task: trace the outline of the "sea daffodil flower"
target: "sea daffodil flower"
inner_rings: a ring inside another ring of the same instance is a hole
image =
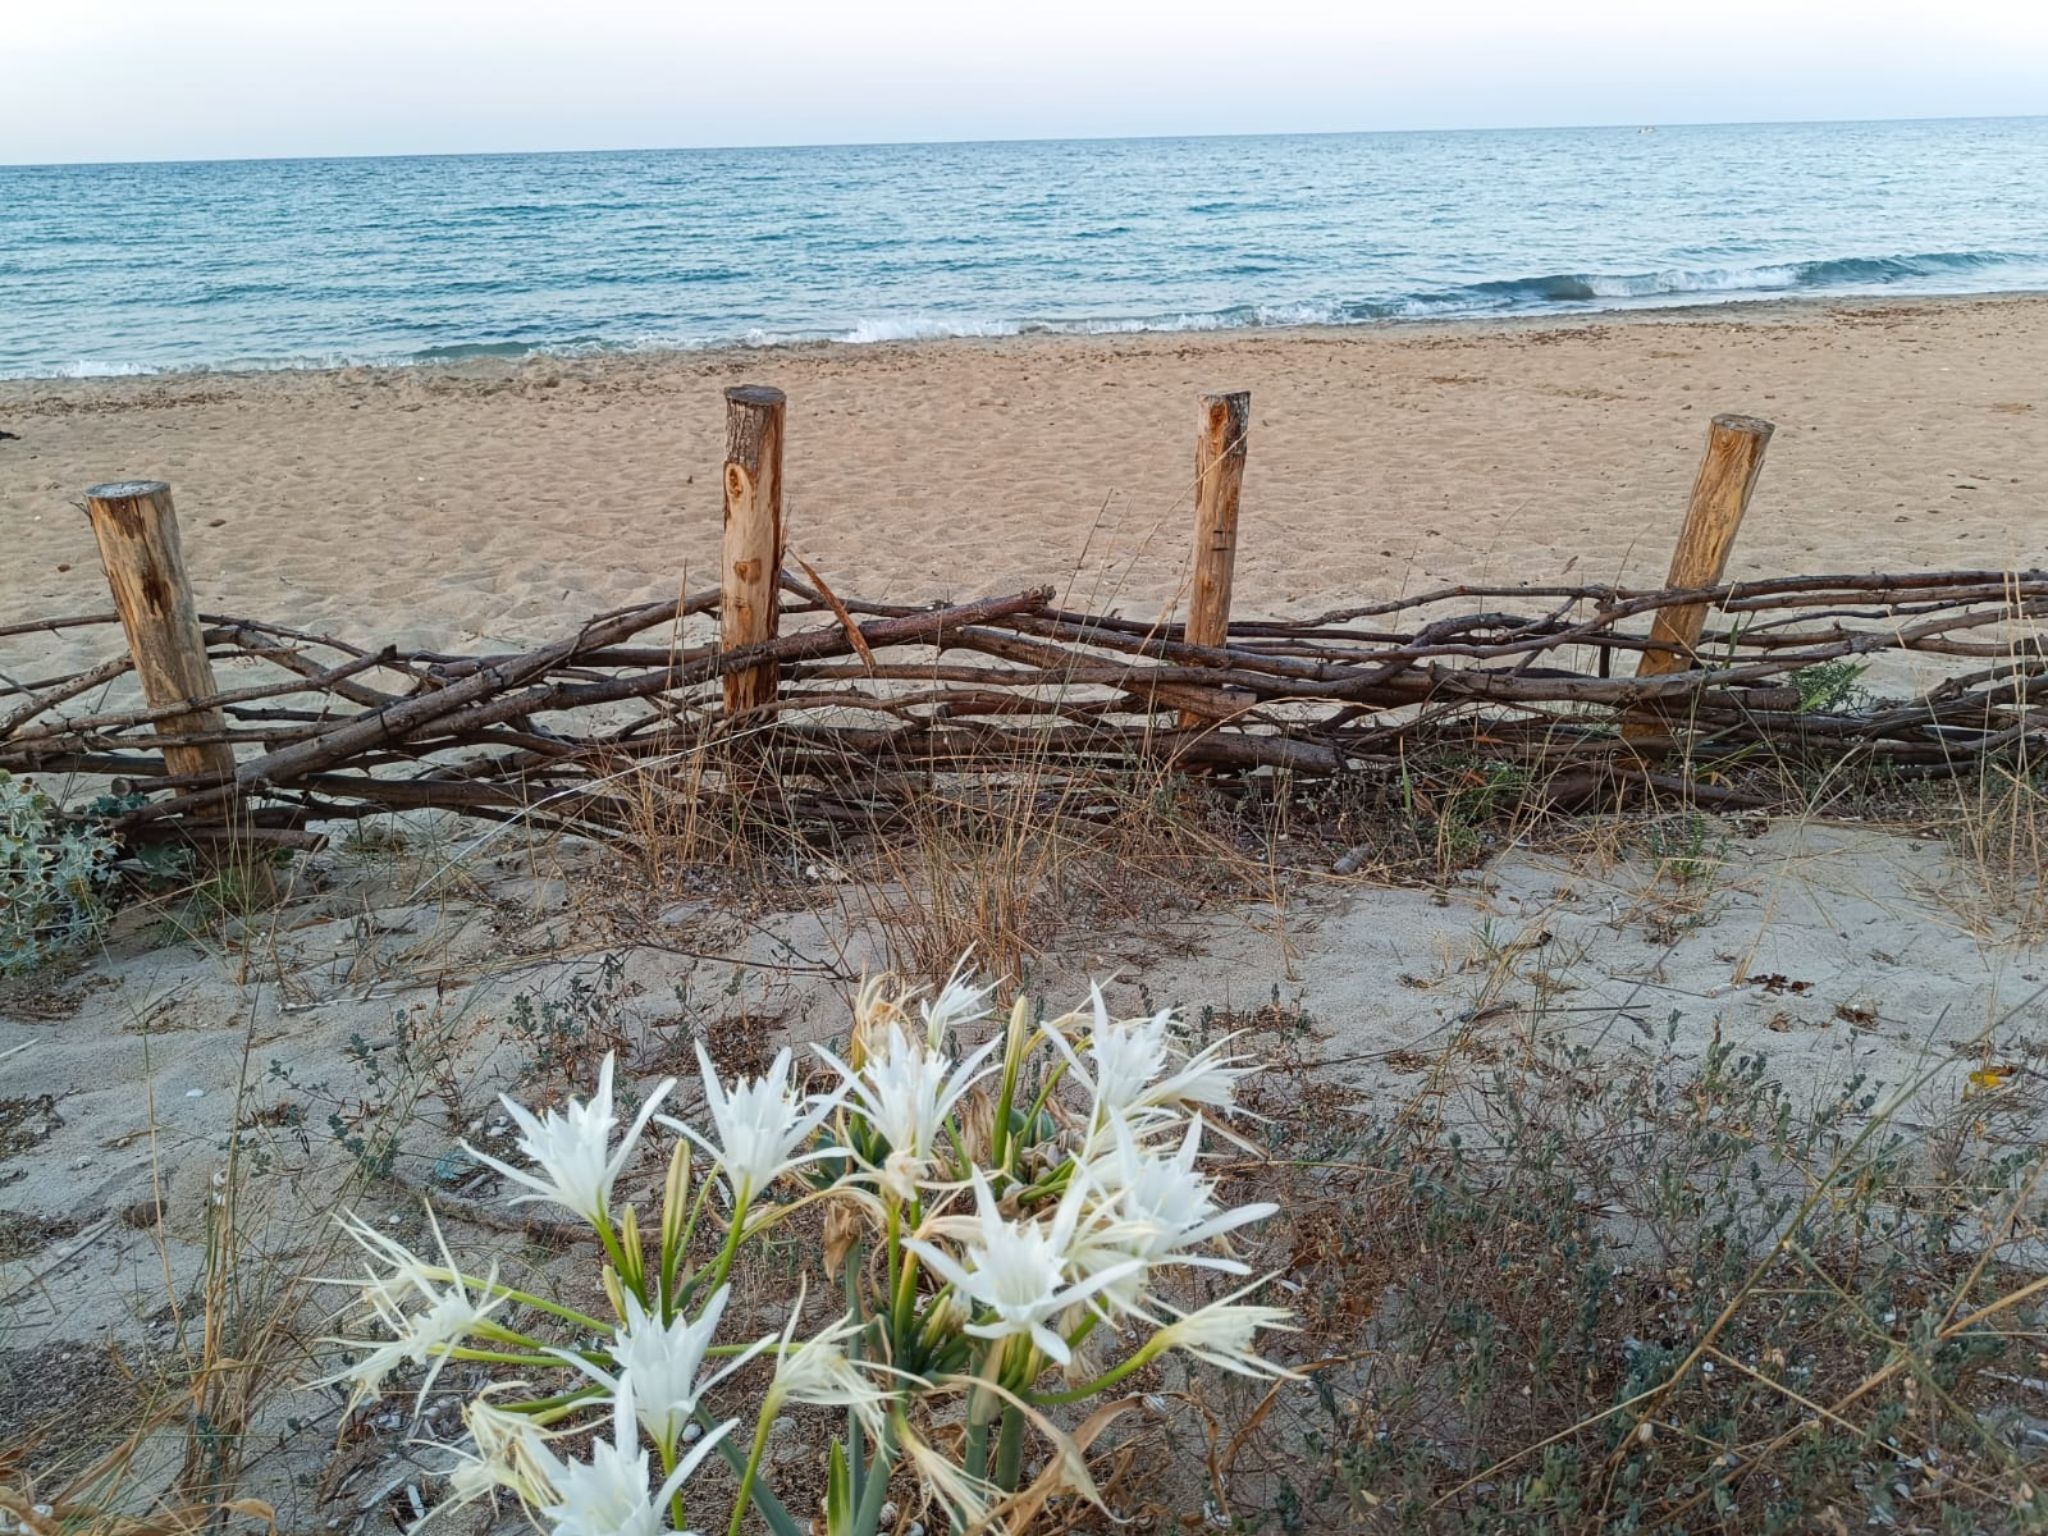
[[[650,1495],[650,1459],[639,1434],[631,1373],[621,1376],[613,1401],[613,1438],[593,1440],[588,1461],[562,1461],[543,1445],[535,1448],[554,1500],[538,1506],[554,1536],[660,1536],[669,1531],[667,1509],[670,1499],[738,1420],[729,1420],[700,1437],[656,1491]]]
[[[991,1314],[988,1320],[968,1323],[966,1333],[989,1339],[1026,1335],[1050,1359],[1064,1366],[1072,1359],[1068,1343],[1049,1324],[1105,1287],[1142,1270],[1142,1261],[1134,1257],[1111,1263],[1070,1282],[1086,1197],[1084,1172],[1075,1169],[1068,1190],[1049,1220],[1005,1221],[980,1169],[970,1171],[977,1204],[973,1235],[963,1243],[964,1263],[921,1237],[908,1239],[903,1244],[957,1291]]]
[[[786,1047],[778,1051],[768,1071],[758,1078],[742,1079],[727,1089],[701,1042],[695,1048],[715,1141],[667,1115],[659,1123],[688,1137],[712,1157],[727,1186],[729,1201],[738,1210],[788,1170],[832,1153],[832,1149],[809,1153],[798,1152],[840,1100],[833,1094],[804,1100],[790,1082],[791,1052]]]
[[[720,1286],[694,1322],[682,1315],[665,1325],[630,1293],[622,1295],[626,1326],[615,1331],[610,1353],[618,1369],[617,1375],[605,1371],[580,1354],[557,1350],[560,1357],[614,1394],[620,1393],[621,1382],[630,1379],[640,1423],[665,1452],[672,1455],[684,1428],[694,1414],[703,1395],[746,1364],[773,1341],[773,1335],[764,1336],[701,1382],[697,1377],[715,1337],[729,1298],[729,1287]]]
[[[616,1119],[613,1103],[614,1055],[608,1052],[602,1063],[597,1091],[587,1103],[571,1100],[563,1110],[550,1109],[538,1118],[507,1095],[500,1099],[520,1130],[519,1146],[539,1173],[520,1170],[462,1143],[468,1153],[526,1191],[512,1197],[514,1203],[543,1200],[560,1204],[598,1228],[606,1226],[615,1181],[631,1156],[649,1119],[674,1086],[673,1079],[664,1080],[642,1105],[630,1128],[614,1149],[610,1140]]]

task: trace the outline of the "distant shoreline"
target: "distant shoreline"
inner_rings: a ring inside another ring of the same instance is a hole
[[[91,392],[120,386],[178,385],[201,381],[314,380],[371,375],[485,378],[539,368],[662,368],[676,365],[773,364],[777,358],[879,355],[938,349],[1143,348],[1204,343],[1247,346],[1308,338],[1338,341],[1376,336],[1474,335],[1581,332],[1594,327],[1713,323],[1756,324],[1828,313],[1865,314],[2048,301],[2048,287],[1968,293],[1780,294],[1522,313],[1389,317],[1339,324],[1277,324],[1116,330],[1026,330],[1010,333],[913,336],[856,341],[829,337],[695,345],[597,346],[414,360],[218,366],[98,373],[0,376],[0,403],[29,391]]]

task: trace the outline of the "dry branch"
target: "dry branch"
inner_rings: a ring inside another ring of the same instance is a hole
[[[125,696],[67,718],[62,707],[95,690],[132,688],[122,657],[10,691],[19,701],[0,722],[0,768],[120,780],[153,796],[122,819],[133,836],[211,836],[226,803],[292,847],[318,835],[310,824],[400,809],[435,809],[607,833],[631,821],[641,775],[667,776],[676,792],[733,797],[763,792],[829,821],[877,815],[938,775],[1113,772],[1141,763],[1238,775],[1384,773],[1432,748],[1543,769],[1554,803],[1631,784],[1733,806],[1769,802],[1769,791],[1726,782],[1744,764],[1829,767],[1852,759],[1917,779],[2038,750],[2048,723],[2036,701],[2048,673],[2038,621],[2048,610],[2048,572],[1955,571],[1794,577],[1661,590],[1596,586],[1460,587],[1293,620],[1235,620],[1216,644],[1192,644],[1178,626],[1055,610],[1042,590],[935,608],[867,602],[785,575],[773,638],[725,651],[708,628],[684,644],[683,620],[720,611],[718,590],[598,616],[565,637],[525,652],[464,656],[364,644],[264,621],[205,614],[206,644],[274,675],[252,685],[155,708]],[[1886,655],[1911,658],[1926,681],[1910,696],[1868,700],[1845,687],[1852,669]],[[203,747],[236,754],[232,776],[166,768],[164,753]],[[89,616],[0,625],[19,644],[113,619]],[[726,680],[779,674],[777,691],[734,713],[725,708]],[[775,780],[725,774],[722,752],[739,740]],[[672,624],[668,644],[632,644],[635,635]],[[230,723],[193,730],[207,710]],[[1616,653],[1658,663],[1615,667]]]

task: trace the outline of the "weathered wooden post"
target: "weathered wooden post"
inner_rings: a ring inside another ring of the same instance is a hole
[[[1195,458],[1196,482],[1196,524],[1191,596],[1185,636],[1189,644],[1220,646],[1227,637],[1237,541],[1240,496],[1246,460],[1250,402],[1249,391],[1207,395],[1202,398]],[[1199,715],[1182,712],[1182,728],[1193,728],[1204,723]]]
[[[156,481],[126,481],[95,485],[86,491],[88,514],[145,699],[152,710],[217,696],[218,692],[184,565],[179,533],[169,485]],[[232,777],[235,766],[234,750],[225,741],[191,745],[167,745],[162,750],[167,770],[174,776],[197,775]],[[224,716],[216,706],[165,716],[156,723],[159,736],[216,734],[224,729]]]
[[[1728,558],[1759,476],[1774,424],[1759,418],[1726,414],[1712,418],[1707,448],[1695,480],[1665,585],[1673,590],[1712,587],[1722,583]],[[1650,637],[1654,647],[1642,654],[1635,676],[1647,678],[1690,669],[1705,620],[1707,604],[1691,603],[1656,610]],[[1624,726],[1624,737],[1635,738],[1664,734],[1663,724],[1639,719]]]
[[[727,389],[727,443],[725,464],[721,625],[721,650],[729,651],[772,638],[777,632],[783,547],[782,458],[786,397],[780,389],[744,384]],[[771,702],[778,692],[778,668],[771,663],[724,676],[724,701],[728,716]]]
[[[1698,471],[1666,583],[1670,589],[1713,587],[1722,582],[1727,561],[1759,476],[1773,424],[1758,418],[1719,414],[1711,423],[1707,449]],[[1687,669],[1703,628],[1706,604],[1694,603],[1658,609],[1653,622],[1651,640],[1674,648],[1645,652],[1636,676],[1649,677]]]

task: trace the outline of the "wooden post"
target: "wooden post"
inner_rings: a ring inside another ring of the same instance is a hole
[[[1249,391],[1203,396],[1196,448],[1196,525],[1191,597],[1185,635],[1189,644],[1220,646],[1227,637],[1237,541],[1240,496],[1246,460],[1250,402]],[[1190,730],[1206,723],[1201,717],[1182,712],[1181,726]]]
[[[1718,415],[1711,421],[1708,445],[1697,474],[1665,585],[1673,589],[1709,587],[1722,583],[1727,561],[1759,476],[1773,424],[1762,419],[1737,415]],[[1657,609],[1653,621],[1650,640],[1672,648],[1644,651],[1635,672],[1641,679],[1690,669],[1705,620],[1706,604],[1696,603]],[[1623,725],[1625,740],[1666,734],[1663,722],[1637,719]]]
[[[786,399],[781,389],[743,384],[727,389],[727,444],[725,464],[721,626],[721,650],[729,651],[775,637],[777,631],[783,546],[782,499],[782,454]],[[772,662],[724,677],[724,706],[729,715],[773,701],[778,689],[778,669]]]
[[[88,514],[145,699],[151,708],[161,708],[219,694],[183,562],[180,538],[169,486],[153,480],[99,484],[86,491]],[[167,770],[173,775],[214,775],[232,778],[236,762],[231,745],[220,743],[162,748]],[[161,736],[222,731],[225,720],[217,707],[162,718],[155,727]]]
[[[1758,418],[1719,414],[1711,423],[1707,449],[1699,468],[1666,583],[1672,589],[1711,587],[1722,583],[1728,558],[1757,481],[1774,425]],[[1637,669],[1637,677],[1655,676],[1688,669],[1703,627],[1706,609],[1703,603],[1662,608],[1654,616],[1651,639],[1678,649],[1645,652]]]

